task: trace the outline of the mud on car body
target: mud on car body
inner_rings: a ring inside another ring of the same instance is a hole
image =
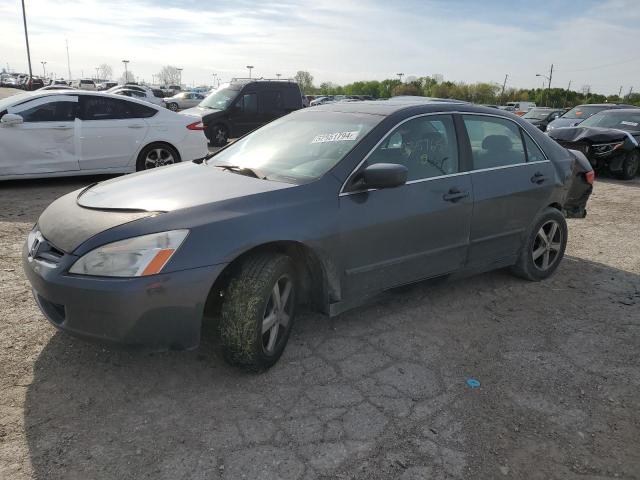
[[[640,170],[640,108],[601,111],[583,122],[578,127],[566,128],[559,128],[548,132],[549,136],[565,147],[579,151],[586,155],[594,169],[607,169],[615,176],[621,179],[629,180],[635,177]]]
[[[223,354],[230,363],[252,369],[264,369],[276,363],[285,347],[300,303],[334,316],[361,303],[362,299],[390,288],[435,277],[510,267],[516,275],[536,282],[551,276],[562,260],[567,239],[567,226],[563,212],[583,213],[590,191],[588,162],[555,143],[531,124],[509,113],[463,103],[389,101],[337,103],[300,110],[270,123],[204,159],[112,179],[63,196],[44,210],[23,248],[23,266],[41,310],[54,326],[76,335],[129,344],[143,344],[163,348],[193,348],[198,346],[204,309],[216,318]]]

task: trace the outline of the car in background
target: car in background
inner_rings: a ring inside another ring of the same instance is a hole
[[[163,99],[164,105],[169,109],[173,111],[188,109],[196,106],[205,99],[205,95],[195,92],[181,92],[173,96]]]
[[[91,91],[96,91],[97,87],[93,79],[80,79],[72,82],[71,85],[72,86],[77,89]]]
[[[301,305],[335,316],[379,292],[427,279],[507,267],[520,277],[536,282],[548,279],[562,262],[569,233],[563,212],[586,205],[588,194],[579,197],[575,206],[567,194],[577,185],[588,193],[591,187],[581,176],[594,172],[586,161],[586,173],[574,154],[562,148],[529,123],[498,111],[463,103],[429,102],[412,103],[388,101],[332,104],[297,111],[276,120],[204,159],[102,182],[68,194],[53,202],[42,214],[23,247],[23,266],[39,308],[54,326],[75,335],[98,340],[160,348],[189,349],[198,347],[206,304],[216,315],[216,326],[224,357],[231,364],[255,371],[265,370],[275,364],[283,353]]]
[[[506,105],[502,106],[498,106],[498,109],[505,111],[512,112],[512,113],[515,112],[515,107],[514,107],[511,105]]]
[[[551,130],[547,134],[564,147],[580,151],[587,157],[594,169],[608,169],[615,177],[625,180],[632,180],[640,170],[640,108],[630,108],[628,109],[612,109],[601,111],[591,116],[575,127],[564,127]]]
[[[99,92],[69,91],[40,91],[12,96],[0,101],[0,180],[107,173],[127,173],[202,157],[208,152],[200,118],[173,113],[161,107],[137,100]]]
[[[310,106],[316,106],[334,102],[335,101],[333,96],[319,96],[310,102]]]
[[[46,86],[39,89],[37,90],[40,91],[63,90],[77,90],[73,87],[68,86],[66,85],[53,84]]]
[[[118,86],[118,82],[112,81],[106,81],[98,84],[97,85],[97,90],[102,91]]]
[[[602,111],[612,109],[617,109],[634,108],[634,106],[632,105],[608,103],[602,104],[587,104],[579,105],[571,109],[555,120],[549,123],[547,127],[547,131],[550,131],[556,128],[567,127],[573,127],[579,125],[581,122]]]
[[[155,96],[152,89],[146,87],[129,84],[125,84],[127,85],[113,87],[105,92],[109,93],[127,96],[148,102],[157,105],[163,105],[163,99]]]
[[[536,107],[536,104],[533,102],[526,102],[520,101],[518,102],[507,102],[506,106],[509,106],[513,107],[513,113],[519,116],[522,116],[531,109]]]
[[[13,88],[17,88],[18,84],[18,81],[16,76],[11,75],[7,75],[2,78],[2,81],[1,86],[4,87]]]
[[[302,101],[302,96],[298,83],[287,80],[249,79],[235,79],[229,83],[221,85],[219,89],[209,95],[196,107],[182,111],[185,113],[201,117],[205,128],[205,133],[211,144],[215,146],[225,146],[229,138],[237,138],[259,127],[293,111],[303,108]]]
[[[528,121],[544,132],[546,129],[549,123],[558,118],[565,113],[566,109],[558,109],[546,107],[535,107],[530,110],[521,117]]]

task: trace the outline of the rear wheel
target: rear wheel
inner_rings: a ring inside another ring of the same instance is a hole
[[[221,147],[226,145],[228,140],[228,129],[223,124],[217,124],[212,126],[208,128],[209,139],[210,143],[214,146]]]
[[[179,108],[177,103],[172,102],[167,104],[167,108],[172,111],[177,111],[178,109]]]
[[[637,175],[640,168],[640,152],[635,150],[627,154],[622,164],[622,170],[617,172],[612,172],[614,176],[620,179],[627,180],[631,180]]]
[[[563,257],[566,247],[568,230],[565,219],[561,212],[553,208],[546,208],[537,216],[521,250],[517,263],[512,268],[512,272],[522,278],[533,281],[539,281],[547,278],[554,273]]]
[[[151,144],[144,148],[139,154],[136,165],[136,170],[141,171],[180,162],[179,154],[175,148],[167,144]]]
[[[282,254],[259,254],[248,258],[242,264],[224,292],[220,316],[219,332],[224,358],[229,364],[253,371],[266,370],[276,363],[282,354],[289,338],[295,314],[296,284],[294,267],[290,257]]]

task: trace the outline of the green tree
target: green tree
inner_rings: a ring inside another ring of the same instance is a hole
[[[302,93],[306,94],[314,90],[313,81],[313,76],[309,72],[305,71],[299,71],[295,74],[294,79],[300,87]]]

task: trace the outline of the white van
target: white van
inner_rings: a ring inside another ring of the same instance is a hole
[[[517,115],[522,116],[537,105],[533,102],[507,102],[506,106],[514,107],[514,113]]]
[[[72,82],[72,86],[75,88],[82,90],[86,90],[93,91],[97,90],[96,84],[95,84],[94,80],[90,79],[82,79]]]

